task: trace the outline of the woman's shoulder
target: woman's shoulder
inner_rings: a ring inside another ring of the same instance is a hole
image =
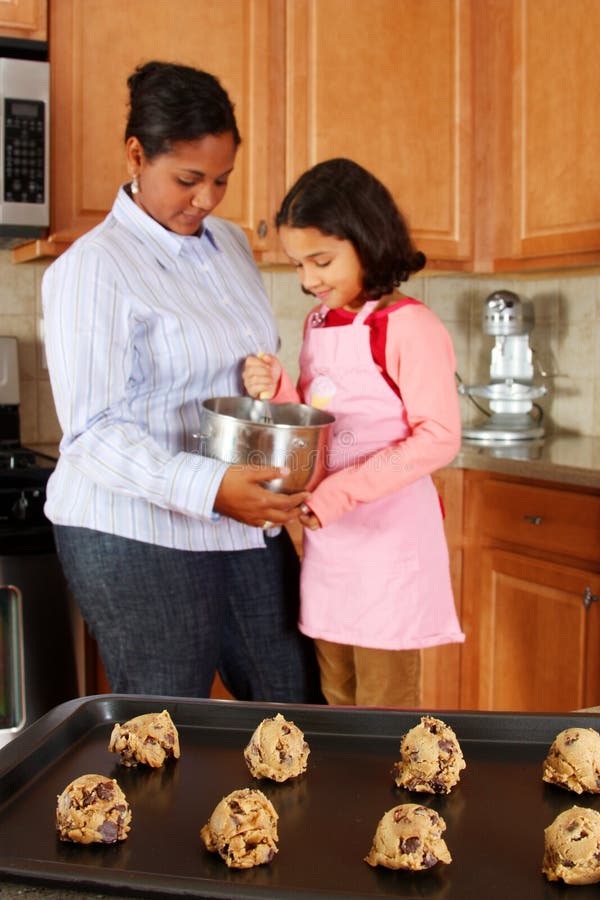
[[[237,248],[243,251],[247,254],[252,255],[251,247],[247,236],[243,229],[236,224],[228,220],[215,216],[210,215],[205,220],[205,225],[208,230],[213,236],[218,246],[219,241],[220,241]]]

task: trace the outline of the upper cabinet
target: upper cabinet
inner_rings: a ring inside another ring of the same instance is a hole
[[[52,219],[50,247],[57,251],[101,220],[112,204],[117,187],[126,179],[123,140],[127,101],[126,78],[136,65],[151,58],[169,59],[202,67],[218,75],[235,103],[243,141],[228,192],[218,212],[244,227],[259,261],[283,260],[272,219],[287,187],[310,165],[333,156],[349,156],[374,172],[390,188],[406,216],[417,244],[427,255],[429,268],[476,272],[513,271],[600,263],[600,105],[597,100],[600,77],[600,2],[593,0],[206,0],[49,0],[52,86]],[[0,10],[34,3],[0,1]]]
[[[575,265],[600,262],[600,180],[597,173],[600,154],[600,105],[597,100],[600,83],[600,3],[596,0],[473,0],[473,46],[476,71],[476,171],[476,240],[475,269],[495,271]]]
[[[350,157],[372,171],[389,187],[407,218],[417,246],[427,254],[430,263],[446,264],[450,268],[469,268],[472,257],[472,121],[471,3],[465,0],[287,0],[287,109],[286,142],[288,183],[317,161],[336,156]]]
[[[274,61],[281,53],[284,20],[282,3],[259,0],[204,0],[200,3],[180,0],[50,0],[50,31],[52,126],[52,213],[51,240],[55,243],[69,242],[97,224],[111,208],[119,185],[127,180],[124,149],[124,133],[128,104],[127,78],[136,66],[154,58],[196,66],[217,75],[234,103],[242,140],[235,169],[219,213],[242,226],[258,254],[275,242],[269,219],[275,200],[270,191],[283,191],[283,157],[275,134],[283,128],[283,77]]]
[[[6,37],[40,41],[47,41],[47,0],[0,0],[0,37]]]

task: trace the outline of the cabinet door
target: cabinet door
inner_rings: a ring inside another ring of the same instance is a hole
[[[276,202],[283,190],[283,168],[273,136],[284,128],[276,119],[283,107],[278,94],[284,89],[277,59],[283,55],[283,5],[267,0],[204,0],[200,3],[177,0],[52,0],[50,49],[52,68],[52,240],[69,242],[98,223],[111,207],[119,185],[127,180],[123,140],[127,109],[126,79],[138,64],[154,59],[179,62],[207,70],[218,77],[232,98],[243,140],[225,199],[216,212],[243,227],[256,251],[266,251],[276,238],[269,226]]]
[[[418,247],[426,253],[432,266],[442,261],[450,268],[466,267],[471,256],[471,93],[470,4],[462,0],[351,0],[287,0],[287,173],[288,185],[308,167],[329,157],[348,156],[372,171],[388,186],[408,219]]]
[[[14,37],[22,39],[41,41],[47,41],[47,11],[46,0],[0,0],[0,37]]]
[[[536,267],[597,262],[600,258],[600,188],[598,180],[598,160],[600,156],[600,107],[597,100],[600,77],[600,55],[597,48],[600,35],[600,4],[595,0],[574,0],[560,3],[555,0],[512,0],[512,27],[506,34],[507,44],[498,47],[497,89],[505,94],[497,98],[492,114],[511,126],[496,130],[500,143],[496,150],[504,168],[499,172],[496,196],[499,215],[495,269]],[[488,23],[488,30],[493,29],[495,20]],[[505,98],[510,107],[502,106]]]
[[[598,602],[586,603],[586,598],[600,595],[600,575],[496,549],[484,549],[477,553],[473,548],[465,560],[464,624],[467,636],[463,651],[461,698],[463,708],[518,711],[563,712],[600,703],[600,611]]]

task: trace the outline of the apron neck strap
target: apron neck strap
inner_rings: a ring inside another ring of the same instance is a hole
[[[359,325],[363,324],[365,320],[373,311],[378,302],[377,300],[373,300],[369,301],[366,301],[361,308],[357,313],[352,324],[355,325]]]

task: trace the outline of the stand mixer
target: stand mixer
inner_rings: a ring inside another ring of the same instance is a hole
[[[533,306],[529,301],[521,301],[517,294],[507,290],[497,290],[485,300],[482,321],[484,333],[495,336],[495,343],[491,353],[490,383],[485,385],[459,385],[458,389],[461,394],[486,400],[491,411],[488,418],[473,426],[463,427],[463,438],[482,443],[511,442],[541,438],[544,434],[540,411],[537,419],[532,416],[533,402],[547,393],[546,385],[533,385],[534,370],[532,350],[529,345],[529,335],[533,329],[534,319]]]

